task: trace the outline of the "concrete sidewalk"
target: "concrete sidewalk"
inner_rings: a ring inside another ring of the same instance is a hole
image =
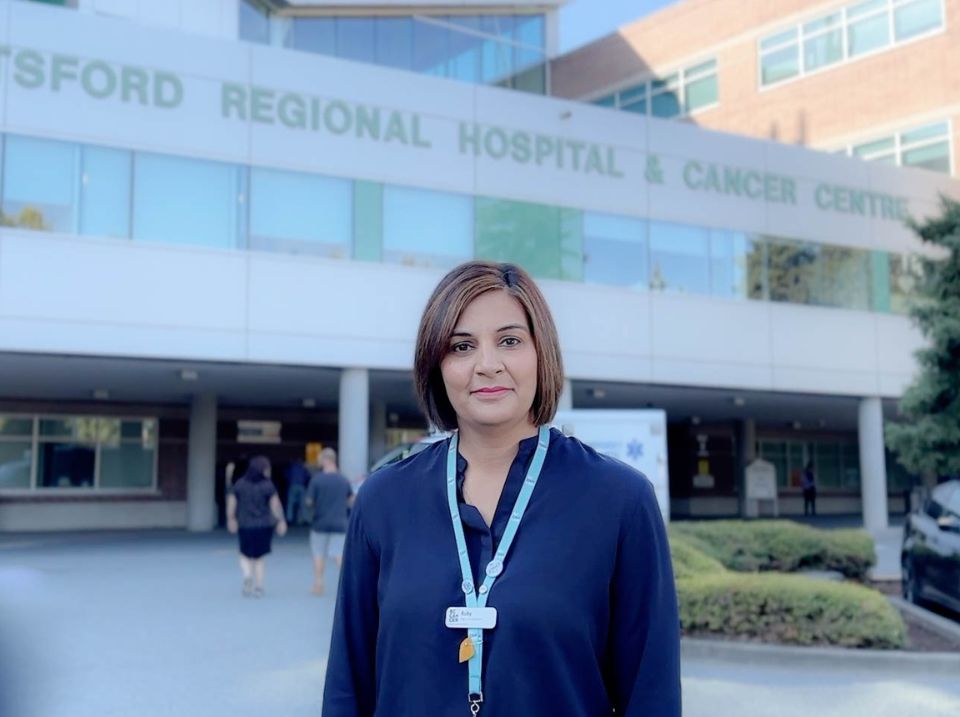
[[[15,717],[245,717],[318,715],[334,605],[332,594],[319,598],[310,595],[311,567],[306,534],[302,530],[277,541],[268,563],[267,594],[262,600],[242,599],[234,536],[221,533],[195,535],[178,532],[0,536],[0,716]],[[820,717],[953,716],[960,714],[960,687],[954,678],[875,675],[831,665],[785,669],[781,666],[684,658],[684,696],[686,717],[783,717],[814,712]],[[332,592],[337,580],[331,568],[327,577]]]

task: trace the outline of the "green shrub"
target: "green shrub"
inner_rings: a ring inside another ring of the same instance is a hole
[[[857,530],[830,531],[816,529],[786,520],[761,521],[705,521],[673,523],[670,528],[672,539],[681,537],[731,570],[740,572],[773,571],[790,572],[802,569],[835,570],[850,578],[863,579],[875,559],[872,540],[865,531]]]
[[[800,576],[764,574],[739,574],[728,572],[679,579],[678,586],[681,624],[684,634],[692,636],[720,635],[799,645],[830,645],[852,647],[889,649],[902,647],[905,639],[905,627],[899,614],[880,593],[860,585],[814,580]]]
[[[722,573],[726,572],[722,564],[699,549],[688,539],[682,536],[675,535],[670,538],[670,549],[675,578],[679,580],[696,576]]]

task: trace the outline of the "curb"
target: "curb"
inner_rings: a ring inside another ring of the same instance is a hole
[[[950,639],[960,643],[960,624],[956,623],[933,612],[895,596],[887,596],[888,601],[895,607],[925,623],[931,629]]]
[[[877,650],[824,647],[805,647],[734,642],[684,637],[681,641],[681,659],[708,660],[734,664],[789,668],[807,668],[879,671],[898,675],[919,677],[942,676],[956,677],[960,672],[960,653],[915,653],[896,650]]]

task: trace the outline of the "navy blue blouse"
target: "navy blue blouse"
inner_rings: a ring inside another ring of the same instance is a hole
[[[552,429],[550,447],[539,479],[502,572],[489,594],[488,605],[498,610],[497,628],[484,632],[482,717],[601,717],[678,717],[680,713],[679,617],[666,533],[651,483],[640,473]],[[348,530],[323,699],[323,717],[469,717],[467,664],[458,662],[459,645],[467,631],[444,627],[445,608],[464,605],[459,565],[446,496],[446,440],[372,475],[359,492]],[[476,584],[501,538],[536,447],[536,436],[521,441],[489,529],[477,509],[460,501],[460,511]],[[459,457],[460,479],[467,463]]]

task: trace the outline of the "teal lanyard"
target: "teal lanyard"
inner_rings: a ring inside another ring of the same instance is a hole
[[[475,587],[457,499],[456,477],[458,437],[456,433],[451,437],[447,459],[447,488],[448,502],[458,551],[462,577],[462,588],[466,598],[466,608],[484,608],[491,589],[497,577],[502,573],[505,560],[539,477],[546,455],[550,439],[549,427],[543,426],[539,428],[537,448],[496,553],[485,569],[485,578],[477,591]],[[468,698],[473,716],[477,715],[482,698],[482,664],[483,630],[479,628],[472,628],[467,631],[475,651],[468,664],[469,684]]]

